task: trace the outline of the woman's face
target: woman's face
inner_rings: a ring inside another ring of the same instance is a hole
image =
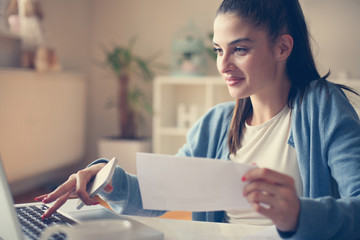
[[[214,24],[214,36],[213,40],[214,48],[217,53],[217,66],[218,70],[226,82],[231,96],[238,99],[256,95],[261,96],[270,96],[276,92],[275,89],[283,79],[284,72],[282,74],[275,56],[275,45],[268,40],[267,33],[254,27],[243,19],[233,14],[221,14],[216,17]]]

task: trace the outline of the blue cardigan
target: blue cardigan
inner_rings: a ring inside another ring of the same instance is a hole
[[[303,189],[303,195],[300,199],[300,205],[299,224],[296,232],[290,236],[286,233],[279,232],[282,237],[289,237],[293,239],[356,239],[360,237],[360,120],[344,93],[332,83],[326,82],[313,81],[301,100],[297,95],[292,111],[291,131],[288,143],[296,149]],[[179,151],[177,155],[186,156],[205,157],[225,160],[229,159],[229,150],[227,145],[229,125],[234,107],[234,101],[217,105],[201,118],[188,133],[187,142]],[[166,211],[143,210],[142,206],[141,197],[136,176],[127,174],[119,166],[115,172],[113,179],[114,190],[111,194],[101,193],[101,195],[115,210],[124,214],[148,216],[157,216],[162,214]],[[199,212],[193,213],[193,220],[216,222],[222,222],[224,218],[224,211],[216,212]],[[95,163],[105,161],[102,159],[98,159]]]

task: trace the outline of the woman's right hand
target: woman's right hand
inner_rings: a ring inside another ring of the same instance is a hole
[[[107,163],[99,163],[79,171],[75,174],[72,174],[68,179],[68,180],[56,188],[53,192],[43,195],[39,196],[35,198],[36,201],[40,201],[44,203],[50,203],[54,202],[54,204],[43,214],[42,218],[46,218],[51,216],[58,209],[71,197],[78,197],[87,205],[95,205],[100,203],[97,200],[90,198],[89,194],[85,191],[88,183]],[[112,187],[109,183],[109,185],[105,187],[104,191],[108,192],[112,192]]]

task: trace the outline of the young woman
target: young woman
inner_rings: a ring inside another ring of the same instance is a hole
[[[187,143],[179,150],[178,155],[210,158],[257,164],[260,167],[250,171],[244,175],[242,180],[247,182],[244,195],[251,204],[252,210],[237,209],[226,211],[193,213],[193,220],[235,223],[245,227],[251,227],[257,230],[275,224],[281,237],[290,237],[294,239],[360,239],[360,229],[356,226],[360,219],[360,123],[359,118],[341,89],[346,87],[327,82],[326,76],[321,78],[316,68],[310,47],[308,31],[300,5],[297,0],[224,0],[218,10],[214,24],[214,49],[217,53],[217,66],[227,85],[230,93],[237,101],[216,106],[200,119],[189,132]],[[124,214],[155,216],[164,212],[143,210],[136,176],[129,175],[118,166],[111,185],[100,194],[116,210]],[[71,194],[75,193],[87,204],[95,204],[94,200],[89,198],[85,191],[86,183],[103,167],[105,160],[100,158],[89,167],[71,176],[68,181],[51,193],[37,198],[46,203],[55,201],[54,205],[43,217],[49,216],[65,202]]]

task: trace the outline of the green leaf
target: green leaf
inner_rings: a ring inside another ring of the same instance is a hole
[[[124,79],[123,77],[132,81],[132,75],[136,74],[142,80],[149,83],[155,76],[153,69],[168,70],[170,67],[157,63],[154,60],[160,55],[159,51],[147,57],[138,56],[134,53],[135,45],[137,41],[137,37],[133,36],[125,46],[116,44],[110,47],[100,46],[104,54],[104,58],[102,66],[111,70],[118,79]],[[152,114],[152,106],[146,95],[138,88],[136,87],[134,83],[129,83],[129,87],[126,91],[129,109],[134,112],[138,119],[142,118],[141,114],[145,112]],[[108,107],[117,106],[114,102],[108,101]]]

